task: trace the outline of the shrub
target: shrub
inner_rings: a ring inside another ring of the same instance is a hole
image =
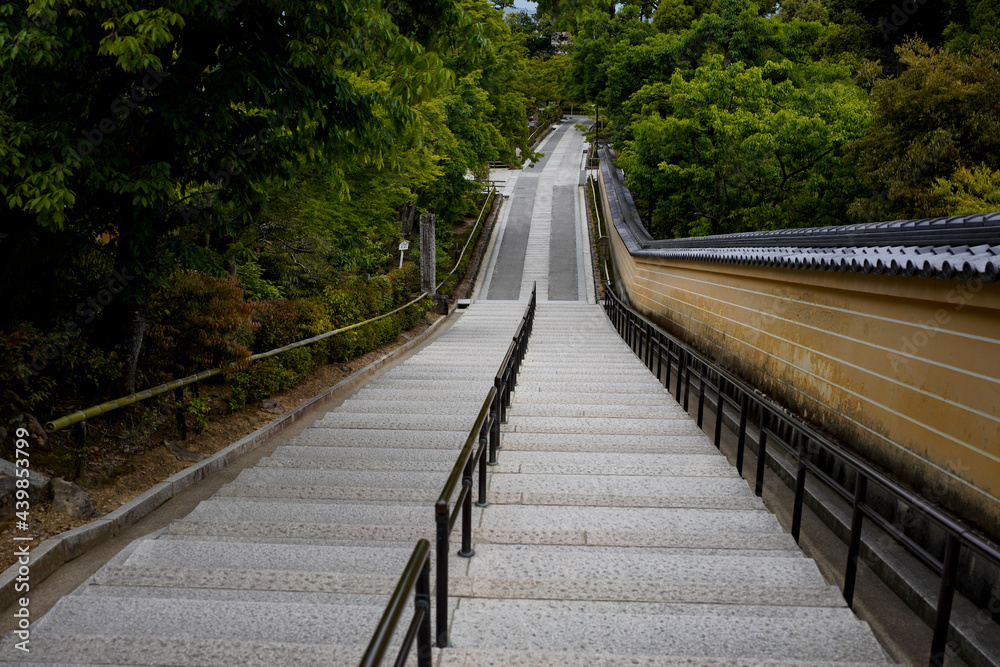
[[[297,341],[301,339],[299,323],[299,310],[296,302],[282,299],[277,299],[257,303],[253,319],[258,326],[254,339],[253,350],[258,353],[265,352]]]
[[[236,272],[240,283],[249,298],[258,301],[277,299],[282,297],[280,289],[262,277],[263,270],[261,266],[252,260],[238,265]]]
[[[255,363],[244,370],[231,374],[228,379],[232,394],[228,401],[230,409],[235,410],[240,408],[249,403],[253,403],[276,393],[286,387],[293,385],[296,379],[296,374],[292,371],[283,367],[278,358],[269,358]]]
[[[220,366],[245,367],[251,354],[249,347],[252,340],[252,333],[260,324],[253,319],[255,309],[254,304],[244,300],[244,292],[236,278],[220,278],[201,273],[181,271],[168,278],[166,286],[154,293],[151,303],[149,324],[147,328],[145,367],[168,377],[174,377]]]
[[[432,307],[433,301],[427,298],[400,312],[368,324],[335,337],[331,346],[331,356],[340,361],[346,361],[366,353],[396,338],[402,331],[414,326],[419,319]]]
[[[338,328],[362,321],[383,313],[401,304],[411,293],[419,288],[419,268],[411,263],[406,263],[402,269],[395,269],[385,275],[377,276],[368,281],[354,280],[342,289],[325,288],[323,298],[332,327]]]
[[[313,344],[313,346],[305,346],[291,350],[281,354],[277,358],[282,366],[299,376],[307,374],[317,366],[313,353],[310,348],[317,344]]]
[[[188,403],[186,409],[186,413],[189,420],[189,424],[197,434],[203,431],[208,427],[208,421],[207,417],[209,410],[209,402],[207,398],[203,397],[194,397]]]
[[[113,385],[120,378],[120,364],[115,354],[105,352],[90,345],[86,337],[80,335],[79,327],[57,326],[55,332],[46,335],[31,323],[23,323],[9,333],[0,332],[0,377],[4,378],[4,383],[24,401],[23,408],[29,412],[44,404],[58,404],[82,397],[92,396],[94,392]]]

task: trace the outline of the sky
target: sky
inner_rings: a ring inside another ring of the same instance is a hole
[[[536,3],[529,0],[515,0],[514,5],[514,10],[525,10],[531,13],[535,13]]]

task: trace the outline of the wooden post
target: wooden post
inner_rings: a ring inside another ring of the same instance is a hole
[[[421,287],[422,291],[433,294],[435,292],[436,278],[435,224],[435,214],[428,213],[420,215],[420,223],[421,245],[420,249],[421,263]]]

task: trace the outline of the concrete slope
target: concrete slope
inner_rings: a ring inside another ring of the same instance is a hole
[[[134,543],[31,626],[30,654],[13,649],[14,637],[8,636],[0,647],[0,662],[35,664],[245,665],[357,665],[417,539],[433,537],[433,505],[486,395],[527,304],[497,301],[473,305],[439,340],[374,381],[284,446],[279,448],[160,533]]]
[[[477,511],[474,555],[465,576],[452,585],[458,591],[451,636],[455,649],[443,652],[443,665],[885,664],[889,661],[866,624],[855,617],[836,588],[828,584],[748,486],[616,334],[599,306],[540,303],[534,330],[504,433],[505,444],[490,483],[490,506]]]

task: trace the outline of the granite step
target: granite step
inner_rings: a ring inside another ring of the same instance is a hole
[[[518,384],[513,394],[512,406],[515,400],[519,405],[535,403],[548,404],[592,404],[597,403],[608,406],[621,405],[638,405],[677,406],[665,389],[653,387],[644,392],[630,393],[626,394],[611,392],[597,394],[593,393],[584,394],[568,391],[520,391],[522,385]]]
[[[451,449],[390,448],[386,447],[339,447],[335,446],[319,447],[290,446],[286,445],[275,450],[270,456],[262,458],[257,464],[260,466],[316,467],[321,463],[334,464],[339,461],[348,462],[363,462],[380,463],[397,462],[403,464],[418,462],[432,464],[446,463],[449,467],[455,462],[456,453]]]
[[[664,454],[679,453],[691,453],[692,447],[703,447],[710,442],[702,432],[679,435],[658,434],[654,435],[616,434],[583,436],[575,433],[543,433],[509,432],[503,434],[503,448],[506,456],[509,452],[520,451],[564,452],[568,453],[579,452],[608,453],[607,452]],[[501,458],[501,466],[505,460]]]
[[[737,663],[741,667],[872,667],[876,665],[884,667],[885,662],[831,662],[823,660],[777,660],[742,658],[736,663],[732,658],[695,658],[655,655],[616,655],[604,653],[585,653],[577,651],[558,653],[534,650],[521,652],[502,650],[484,650],[452,648],[442,652],[439,662],[435,663],[436,667],[729,667]]]
[[[291,445],[307,447],[385,447],[393,449],[413,448],[422,449],[446,449],[459,450],[465,441],[461,431],[422,430],[348,429],[325,428],[313,427],[290,439]]]
[[[101,665],[170,665],[180,667],[272,667],[276,665],[292,665],[304,667],[327,667],[340,664],[353,665],[359,663],[366,647],[365,643],[343,644],[321,644],[295,643],[294,635],[283,641],[267,642],[220,638],[180,638],[149,635],[138,641],[131,635],[85,635],[64,633],[55,636],[45,635],[44,642],[37,642],[24,657],[17,656],[17,664],[48,665],[73,665],[77,667],[89,667]],[[8,639],[0,645],[0,650],[6,654],[14,652]],[[406,667],[416,667],[417,661],[412,652]],[[435,662],[439,660],[438,649],[433,649]],[[400,641],[395,639],[390,646],[398,646]],[[72,662],[67,662],[67,656],[72,656]]]
[[[533,433],[555,433],[605,435],[624,435],[628,434],[647,435],[667,434],[672,435],[693,435],[703,433],[689,417],[674,414],[674,418],[665,417],[632,419],[626,418],[587,418],[538,417],[530,416],[519,417],[502,426],[502,430],[506,432]]]
[[[341,408],[342,412],[357,414],[367,413],[380,414],[451,415],[461,415],[474,419],[482,406],[486,393],[478,400],[443,402],[427,400],[420,400],[418,395],[409,400],[397,400],[349,399],[342,404]]]
[[[448,473],[447,469],[443,473],[409,471],[405,472],[394,472],[382,470],[323,470],[300,468],[257,467],[241,471],[237,478],[223,489],[235,486],[324,487],[333,489],[337,487],[353,487],[387,489],[430,489],[440,492]]]
[[[33,628],[32,659],[41,662],[65,662],[69,656],[76,665],[83,661],[104,664],[234,664],[218,648],[233,649],[233,655],[248,659],[250,664],[264,664],[261,659],[270,652],[276,657],[301,657],[314,661],[320,656],[331,657],[330,646],[353,647],[348,654],[358,662],[384,609],[379,605],[356,606],[197,600],[175,600],[159,598],[112,598],[69,596],[59,601]],[[340,664],[347,656],[342,653],[331,664]],[[251,656],[250,647],[257,651],[257,657]],[[6,638],[4,650],[13,638]],[[283,664],[305,664],[295,661]]]
[[[678,657],[723,659],[732,661],[747,658],[762,660],[812,660],[820,656],[827,662],[886,662],[885,653],[873,638],[867,625],[853,617],[849,611],[835,617],[803,614],[791,616],[704,615],[668,613],[647,614],[629,613],[626,624],[620,613],[593,611],[558,611],[550,605],[508,601],[463,600],[451,637],[455,646],[476,648],[480,650],[601,653],[619,655],[656,655]]]
[[[263,499],[214,497],[198,504],[186,518],[195,522],[201,520],[232,522],[385,525],[420,526],[433,524],[433,507],[426,504],[400,504],[390,505],[316,501],[308,499],[297,501],[290,499]]]
[[[687,415],[681,407],[675,404],[651,405],[606,405],[596,404],[584,396],[578,403],[562,402],[554,404],[513,400],[508,414],[518,416],[555,417],[623,418],[638,419],[673,417],[683,417]]]
[[[343,430],[350,429],[388,431],[400,430],[405,431],[452,431],[468,433],[479,410],[477,409],[470,415],[411,414],[390,412],[379,414],[357,413],[341,410],[329,413],[324,417],[316,422],[316,428]]]

